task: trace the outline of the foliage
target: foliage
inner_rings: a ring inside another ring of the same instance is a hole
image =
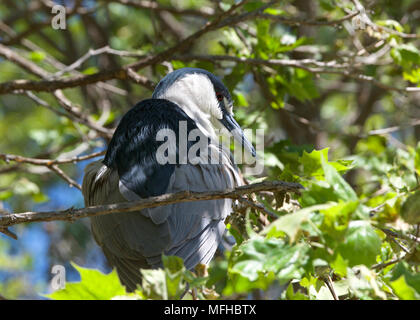
[[[380,230],[386,222],[391,223],[395,222],[395,216],[385,216],[386,212],[395,208],[390,205],[379,210],[366,205],[365,194],[357,195],[353,188],[342,178],[335,167],[338,162],[329,162],[325,159],[328,149],[318,151],[304,152],[298,158],[302,175],[299,181],[307,187],[298,199],[302,209],[292,212],[275,211],[280,217],[256,233],[250,226],[253,222],[251,216],[258,213],[249,212],[247,234],[242,234],[246,239],[233,247],[231,251],[225,252],[225,258],[216,259],[211,265],[207,276],[199,277],[186,270],[179,257],[164,257],[164,268],[156,270],[142,270],[144,278],[141,287],[133,294],[127,294],[126,298],[147,299],[178,299],[185,290],[185,283],[189,283],[189,288],[196,288],[202,298],[208,298],[210,290],[212,297],[224,297],[245,294],[256,289],[265,290],[274,285],[283,286],[279,297],[289,299],[331,299],[332,297],[324,281],[326,275],[330,275],[336,293],[340,298],[353,299],[411,299],[419,297],[419,276],[416,272],[417,262],[412,259],[412,253],[405,254],[396,244],[402,240],[387,236]],[[409,192],[394,196],[402,201],[393,201],[394,204],[410,201]],[[70,285],[77,285],[82,288],[96,280],[87,278],[82,275],[82,283]],[[402,262],[386,265],[391,260],[398,256]],[[84,297],[74,293],[66,297],[79,299]],[[59,291],[49,297],[56,298],[62,296]],[[416,245],[409,241],[402,241],[403,245]],[[111,281],[115,281],[113,273],[108,276]],[[340,162],[339,169],[345,167],[344,162]],[[408,234],[412,227],[406,225]],[[121,294],[116,294],[114,298],[120,298]],[[103,295],[98,294],[97,298],[102,299]],[[347,163],[348,168],[354,164]]]

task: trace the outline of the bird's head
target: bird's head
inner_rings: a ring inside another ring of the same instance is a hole
[[[165,99],[176,103],[191,119],[195,121],[200,130],[212,139],[218,140],[218,136],[217,132],[226,133],[230,133],[235,139],[241,143],[248,152],[255,156],[256,152],[253,146],[245,136],[241,128],[233,116],[233,103],[229,91],[221,81],[212,73],[202,69],[196,68],[183,68],[172,72],[165,76],[158,84],[153,94],[153,98]]]

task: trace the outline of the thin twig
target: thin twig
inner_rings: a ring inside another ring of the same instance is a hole
[[[387,228],[378,227],[374,226],[384,232],[387,235],[396,238],[413,241],[420,243],[420,237],[410,234],[404,234],[394,230],[387,229]]]
[[[376,270],[380,270],[390,265],[395,264],[401,261],[405,258],[405,255],[401,257],[393,259],[385,263],[381,263],[372,265],[371,268]]]
[[[66,164],[71,163],[75,163],[83,161],[104,155],[106,151],[99,151],[101,152],[96,152],[88,155],[69,158],[70,159],[47,159],[31,158],[8,154],[0,154],[0,158],[7,162],[12,161],[20,163],[25,163],[35,165],[46,166]]]
[[[238,197],[238,200],[246,206],[250,207],[261,212],[262,213],[267,215],[273,218],[278,218],[278,215],[270,211],[261,204],[257,203],[243,197]]]
[[[56,165],[51,165],[47,167],[49,168],[53,171],[60,177],[68,183],[70,187],[75,187],[81,191],[82,189],[81,185],[72,179],[63,171]]]

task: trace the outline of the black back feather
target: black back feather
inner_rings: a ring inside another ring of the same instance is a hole
[[[179,121],[186,121],[187,125],[187,132],[197,128],[195,122],[180,108],[174,103],[164,99],[147,99],[138,103],[123,116],[111,140],[105,157],[103,163],[110,168],[118,170],[120,181],[129,189],[138,195],[143,198],[160,195],[166,193],[170,178],[175,168],[175,164],[159,164],[156,158],[156,154],[159,147],[165,141],[157,141],[156,136],[159,130],[164,129],[170,129],[175,132],[177,139],[177,147],[179,139]],[[177,148],[177,163],[179,163],[178,146]],[[193,142],[188,142],[188,149]]]

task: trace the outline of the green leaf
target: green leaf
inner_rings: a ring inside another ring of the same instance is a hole
[[[244,9],[247,11],[254,11],[261,7],[264,3],[260,1],[256,0],[252,0],[254,1],[249,1],[244,5]]]
[[[310,187],[303,191],[300,201],[301,205],[305,207],[328,202],[335,202],[338,200],[336,196],[332,187],[327,186],[319,184],[315,183],[310,185]]]
[[[307,245],[302,243],[291,246],[287,244],[282,240],[273,238],[267,239],[260,237],[253,237],[240,246],[232,259],[232,263],[229,274],[238,274],[246,278],[250,281],[255,281],[262,277],[264,277],[271,273],[275,274],[277,279],[282,282],[295,278],[299,278],[304,272],[303,267],[307,261],[306,251],[309,249]]]
[[[254,289],[259,289],[266,290],[273,281],[275,281],[275,275],[271,272],[265,274],[260,276],[257,280],[251,281],[247,278],[238,273],[230,273],[228,281],[225,287],[222,291],[223,295],[229,296],[235,293],[246,293],[251,291]]]
[[[271,8],[267,8],[262,12],[265,13],[273,15],[281,15],[285,13],[284,10]]]
[[[404,220],[405,221],[410,224],[419,224],[420,222],[420,191],[417,191],[406,199],[401,208],[401,216]]]
[[[15,182],[13,186],[14,190],[14,193],[20,195],[32,195],[39,194],[40,192],[38,185],[30,181],[26,178],[21,178]]]
[[[407,284],[405,277],[403,275],[398,278],[398,279],[391,282],[390,283],[391,286],[394,291],[394,292],[400,299],[405,300],[416,300],[420,299],[420,294],[417,293],[411,286]]]
[[[301,292],[299,291],[294,292],[292,283],[290,283],[287,288],[286,293],[286,299],[289,300],[309,300],[309,298]]]
[[[342,258],[342,256],[338,253],[334,261],[330,264],[332,269],[334,270],[334,273],[342,277],[345,277],[347,274],[347,269],[348,265],[346,261]]]
[[[166,274],[166,282],[167,294],[169,299],[179,299],[181,295],[185,290],[185,283],[183,283],[183,275],[186,270],[184,266],[182,258],[175,256],[163,256],[162,259]]]
[[[409,61],[413,62],[417,64],[420,64],[420,52],[418,48],[417,48],[412,44],[402,44],[404,45],[400,45],[397,49],[401,55],[403,61]]]
[[[403,32],[404,31],[403,28],[399,22],[394,20],[388,19],[386,20],[381,20],[375,21],[375,23],[381,26],[386,26],[384,27],[392,28],[399,32]]]
[[[91,67],[89,67],[83,70],[82,73],[86,75],[91,75],[96,73],[100,70],[97,67],[93,66]]]
[[[235,101],[238,101],[235,104],[235,106],[242,106],[246,107],[249,106],[249,105],[243,93],[239,91],[236,90],[233,92]]]
[[[279,231],[286,233],[289,237],[290,242],[295,242],[297,238],[298,233],[301,229],[304,222],[308,220],[311,213],[320,210],[327,209],[334,205],[334,203],[326,203],[328,204],[317,205],[309,207],[304,208],[293,213],[288,214],[283,216],[279,218],[264,229],[261,234],[275,237],[280,235]]]
[[[11,190],[7,190],[5,191],[1,191],[0,194],[0,201],[3,201],[8,199],[13,196],[13,192]]]
[[[46,56],[45,52],[39,51],[34,51],[29,54],[29,59],[35,62],[40,62],[44,60]]]
[[[324,172],[323,173],[322,164],[322,158],[324,158],[328,160],[328,154],[329,148],[324,148],[326,149],[318,150],[313,150],[313,151],[309,153],[305,151],[304,150],[302,156],[299,160],[299,161],[303,166],[303,171],[305,175],[309,177],[312,176],[322,176]]]
[[[407,71],[404,71],[403,74],[404,79],[405,79],[415,84],[420,84],[420,68],[414,68]]]
[[[49,200],[49,197],[45,194],[41,192],[37,193],[36,193],[32,195],[32,199],[33,201],[38,203],[45,202]]]
[[[392,272],[392,279],[390,280],[395,280],[401,277],[402,276],[404,276],[406,283],[414,289],[417,294],[417,298],[420,298],[420,274],[416,272],[412,272],[407,262],[399,262],[395,267]]]
[[[175,70],[180,69],[186,67],[186,64],[184,62],[177,60],[172,60],[171,63],[174,69]]]
[[[357,201],[358,198],[355,192],[349,184],[339,175],[337,171],[332,165],[328,164],[327,160],[322,156],[322,166],[325,175],[325,179],[333,189],[338,198],[345,201]]]
[[[420,51],[412,44],[401,44],[391,50],[391,56],[397,64],[402,66],[405,71],[409,70],[413,68],[413,65],[420,65]]]
[[[341,160],[328,162],[328,156],[329,148],[325,148],[321,150],[314,150],[309,153],[304,151],[299,161],[302,165],[304,174],[309,177],[320,177],[324,176],[324,170],[322,166],[322,159],[324,159],[339,172],[344,172],[348,170],[352,165],[352,161],[348,160]]]
[[[324,218],[320,227],[320,230],[324,232],[327,236],[333,238],[337,240],[342,240],[346,231],[352,214],[358,206],[359,202],[357,201],[352,201],[346,202],[340,201],[339,203],[326,209],[321,210],[321,214],[323,214]]]
[[[301,69],[294,69],[294,74],[291,78],[287,80],[282,78],[279,78],[280,83],[286,88],[288,92],[299,100],[302,101],[313,99],[319,96],[318,88],[315,85],[313,74]],[[281,49],[282,51],[286,51],[284,45]],[[297,44],[301,44],[301,41],[297,42]],[[288,49],[290,46],[285,47]]]
[[[56,300],[108,300],[116,296],[125,295],[126,293],[124,286],[122,286],[115,270],[108,274],[104,274],[95,269],[84,268],[72,263],[73,267],[78,271],[81,277],[81,281],[76,283],[67,283],[65,288],[44,296]]]
[[[346,233],[343,243],[338,246],[338,252],[342,257],[348,261],[350,266],[362,264],[370,266],[376,262],[376,256],[380,254],[381,246],[381,240],[369,222],[360,220],[350,221],[349,227]]]

